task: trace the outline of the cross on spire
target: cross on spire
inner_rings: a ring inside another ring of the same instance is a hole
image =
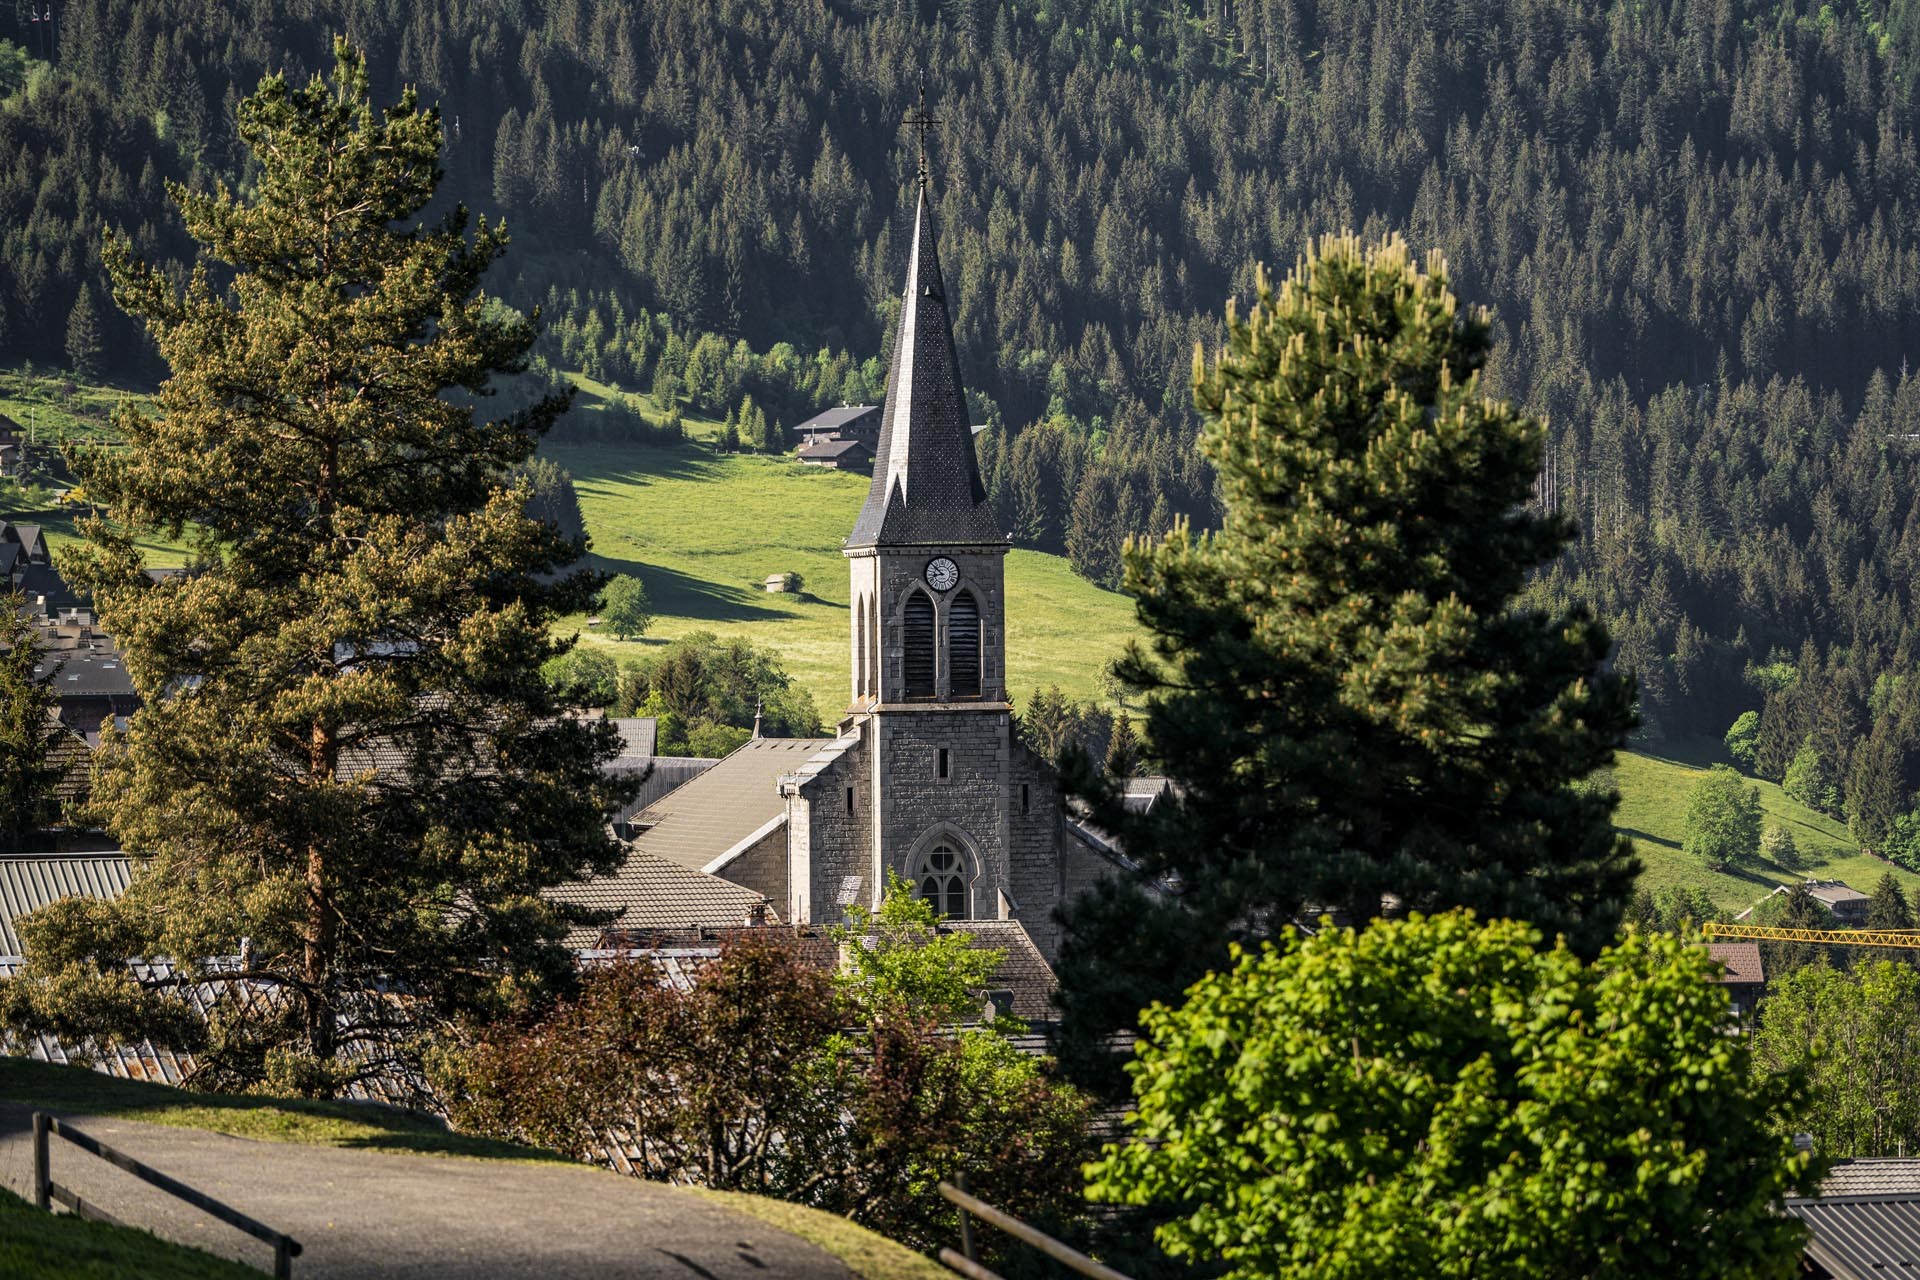
[[[903,124],[916,129],[918,136],[918,183],[924,190],[931,183],[927,162],[927,137],[929,130],[941,123],[941,119],[927,114],[925,75],[923,70],[920,75],[917,113],[909,113],[903,120]]]

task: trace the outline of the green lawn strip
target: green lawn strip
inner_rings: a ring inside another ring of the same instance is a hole
[[[169,1243],[143,1230],[89,1221],[71,1215],[43,1213],[10,1192],[0,1188],[0,1280],[121,1280],[136,1276],[146,1280],[258,1280],[261,1271],[185,1246]]]
[[[831,722],[847,703],[850,638],[848,568],[841,549],[870,484],[864,476],[804,466],[786,457],[720,454],[696,445],[670,449],[592,445],[548,445],[542,452],[573,475],[599,568],[641,576],[659,616],[647,638],[625,642],[584,629],[583,617],[566,619],[562,627],[582,631],[582,642],[625,660],[697,630],[744,638],[775,650]],[[1022,702],[1037,688],[1057,684],[1070,696],[1087,701],[1100,698],[1099,675],[1138,631],[1131,600],[1078,578],[1062,558],[1016,549],[1007,561],[1007,666],[1010,691]],[[767,593],[762,586],[768,575],[798,571],[806,582],[802,593]]]
[[[843,1262],[857,1276],[865,1280],[938,1280],[953,1274],[930,1259],[842,1217],[783,1201],[731,1192],[692,1188],[696,1193],[734,1211],[755,1218],[816,1245]]]
[[[0,1056],[0,1100],[57,1111],[106,1116],[182,1128],[198,1129],[251,1139],[406,1154],[451,1155],[504,1160],[570,1163],[562,1156],[537,1149],[451,1132],[429,1119],[405,1111],[362,1104],[240,1095],[200,1094],[156,1084],[124,1080],[87,1069]]]
[[[1709,739],[1653,744],[1619,755],[1614,779],[1623,799],[1614,819],[1618,829],[1630,836],[1644,865],[1639,884],[1655,891],[1669,886],[1703,890],[1729,915],[1744,910],[1779,886],[1812,877],[1839,880],[1868,893],[1889,869],[1911,899],[1920,891],[1920,877],[1861,850],[1843,823],[1809,809],[1786,796],[1777,784],[1750,777],[1746,780],[1759,789],[1766,823],[1786,828],[1793,836],[1803,865],[1796,870],[1761,861],[1726,872],[1712,872],[1682,852],[1686,810],[1692,788],[1714,763],[1730,763],[1722,743]]]
[[[597,381],[578,371],[565,371],[559,376],[576,391],[572,411],[590,413],[602,410],[610,403],[623,402],[626,408],[638,413],[653,425],[658,426],[665,415],[650,394]],[[718,440],[724,433],[724,419],[708,416],[683,397],[680,401],[683,432],[691,438],[710,441]]]

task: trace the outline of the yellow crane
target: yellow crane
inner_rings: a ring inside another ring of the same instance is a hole
[[[1791,942],[1920,950],[1920,930],[1822,929],[1768,926],[1743,923],[1708,922],[1702,925],[1703,932],[1710,938]]]

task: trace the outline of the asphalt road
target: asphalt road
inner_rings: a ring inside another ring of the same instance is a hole
[[[305,1250],[294,1264],[294,1276],[354,1280],[389,1277],[453,1280],[590,1277],[594,1280],[772,1280],[849,1280],[845,1265],[810,1243],[677,1188],[581,1167],[516,1164],[452,1157],[407,1156],[259,1141],[109,1118],[70,1116],[81,1130],[299,1240]],[[72,1145],[55,1139],[51,1157],[52,1177],[126,1222],[166,1238],[270,1269],[270,1248]],[[0,1183],[30,1196],[31,1157],[30,1108],[0,1102]]]

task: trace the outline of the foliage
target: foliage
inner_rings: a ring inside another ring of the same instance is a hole
[[[612,657],[601,650],[574,648],[547,660],[542,666],[542,674],[559,698],[571,704],[603,709],[613,704],[618,696],[618,669]]]
[[[643,581],[635,576],[622,574],[612,578],[603,589],[599,603],[602,620],[609,630],[622,640],[629,640],[644,634],[653,622],[654,612]]]
[[[1920,872],[1920,811],[1908,811],[1895,818],[1883,843],[1883,854],[1892,862],[1911,871]]]
[[[518,466],[513,473],[516,485],[524,484],[528,492],[527,515],[550,525],[565,539],[586,545],[587,533],[578,497],[571,474],[548,459],[535,456]]]
[[[1803,1096],[1794,1078],[1750,1074],[1746,1047],[1726,1035],[1727,997],[1712,983],[1712,960],[1690,939],[1630,934],[1589,964],[1522,923],[1451,914],[1335,929],[1235,956],[1231,970],[1196,983],[1181,1008],[1154,1007],[1134,1064],[1136,1137],[1089,1168],[1090,1194],[1100,1200],[1174,1205],[1179,1215],[1157,1232],[1161,1245],[1180,1257],[1226,1262],[1228,1277],[1785,1276],[1796,1269],[1803,1230],[1774,1211],[1778,1198],[1809,1182],[1813,1166],[1781,1131]]]
[[[1782,788],[1789,797],[1808,807],[1827,814],[1839,814],[1840,798],[1833,770],[1811,736],[1802,742],[1781,779]]]
[[[444,127],[409,94],[376,114],[362,57],[342,41],[332,77],[297,87],[274,75],[239,106],[239,131],[257,168],[248,195],[170,188],[210,263],[180,283],[115,238],[107,246],[118,302],[145,323],[173,370],[151,413],[128,401],[115,417],[128,447],[73,453],[91,499],[114,518],[86,520],[87,544],[62,562],[118,642],[143,705],[125,735],[108,738],[94,772],[96,814],[115,838],[148,858],[118,903],[64,902],[28,920],[28,965],[8,1003],[26,1025],[115,1034],[183,1035],[179,1000],[136,989],[121,956],[171,955],[186,975],[251,939],[252,977],[275,996],[216,1018],[201,1051],[208,1077],[236,1088],[277,1081],[325,1094],[379,1061],[346,1056],[402,1007],[368,992],[404,988],[412,1019],[495,1015],[572,977],[561,939],[577,911],[544,900],[544,888],[615,867],[621,855],[603,820],[628,790],[599,771],[618,746],[612,727],[564,714],[539,667],[566,646],[548,638],[554,616],[584,604],[591,577],[556,575],[581,549],[522,512],[529,493],[503,484],[564,405],[550,400],[495,421],[476,419],[470,396],[521,367],[534,330],[488,307],[479,281],[506,245],[500,231],[453,205],[429,228],[410,223],[435,196]],[[189,539],[199,571],[157,585],[145,577],[137,533]]]
[[[1758,711],[1746,710],[1737,717],[1726,733],[1724,741],[1729,753],[1741,768],[1751,771],[1755,762],[1755,748],[1760,718]]]
[[[1751,861],[1761,851],[1762,813],[1758,789],[1747,784],[1734,769],[1723,765],[1714,767],[1694,788],[1687,807],[1683,853],[1716,870]]]
[[[876,914],[856,920],[839,938],[853,947],[850,971],[837,980],[800,954],[791,937],[747,931],[732,937],[688,989],[664,981],[648,961],[622,962],[588,974],[580,998],[517,1032],[495,1027],[464,1054],[445,1060],[458,1125],[593,1157],[609,1131],[625,1131],[646,1155],[649,1175],[774,1195],[849,1216],[915,1248],[930,1249],[954,1236],[953,1214],[932,1187],[964,1171],[977,1192],[1023,1217],[1067,1213],[1077,1198],[1080,1162],[1086,1155],[1087,1102],[993,1028],[942,1031],[942,1020],[978,1007],[963,985],[982,981],[1000,957],[934,931],[932,917],[897,884]]]
[[[1105,1034],[1151,997],[1166,997],[1221,958],[1227,940],[1270,936],[1308,905],[1372,919],[1390,893],[1410,910],[1459,905],[1534,920],[1590,955],[1613,933],[1637,868],[1608,821],[1617,796],[1577,785],[1610,762],[1634,720],[1631,679],[1601,671],[1608,633],[1578,606],[1546,613],[1514,604],[1529,570],[1556,554],[1572,534],[1566,520],[1525,507],[1541,460],[1542,426],[1481,392],[1490,339],[1486,318],[1459,305],[1439,264],[1422,271],[1399,242],[1368,246],[1348,238],[1324,240],[1277,292],[1260,277],[1257,303],[1244,321],[1229,305],[1227,346],[1206,362],[1196,352],[1195,397],[1210,418],[1201,442],[1219,472],[1226,514],[1220,531],[1198,538],[1183,527],[1161,543],[1130,548],[1127,572],[1152,649],[1130,648],[1117,673],[1147,697],[1146,736],[1185,794],[1140,816],[1128,812],[1112,788],[1080,782],[1094,796],[1096,817],[1155,878],[1177,877],[1178,893],[1098,902],[1076,911],[1062,954],[1063,1009],[1076,1034]],[[1115,945],[1125,920],[1158,911],[1189,913],[1212,943],[1167,956]],[[1081,1002],[1083,992],[1110,986],[1088,971],[1113,966],[1137,977],[1134,1003],[1115,1008]]]
[[[59,774],[50,757],[55,740],[49,722],[58,705],[53,682],[58,673],[57,666],[36,674],[42,655],[22,597],[0,592],[0,853],[16,851],[22,838],[43,826],[53,815],[53,789]]]
[[[1699,925],[1712,921],[1720,914],[1712,899],[1700,891],[1668,886],[1656,892],[1642,888],[1636,893],[1625,914],[1623,923],[1649,933],[1656,932],[1675,935],[1691,935]]]
[[[96,381],[101,375],[105,355],[101,325],[91,289],[83,286],[67,319],[65,351],[68,363],[80,378]]]
[[[794,686],[776,654],[740,639],[721,639],[708,632],[695,632],[672,642],[658,654],[622,665],[616,704],[621,713],[655,716],[661,754],[703,754],[724,755],[745,740],[758,714],[765,737],[818,737],[824,727],[809,693]]]
[[[1879,959],[1847,970],[1811,965],[1777,977],[1770,971],[1770,992],[1760,1009],[1760,1023],[1753,1040],[1755,1066],[1762,1071],[1804,1070],[1812,1088],[1777,1131],[1811,1133],[1822,1157],[1857,1158],[1902,1154],[1920,1146],[1920,973],[1910,965]]]
[[[1831,930],[1838,927],[1838,921],[1827,907],[1814,897],[1803,882],[1771,895],[1754,909],[1755,923],[1786,928]],[[1830,954],[1831,949],[1819,943],[1784,941],[1763,941],[1760,946],[1765,973],[1770,983],[1803,967],[1829,965],[1836,958]]]
[[[1142,747],[1130,714],[1123,710],[1115,720],[1105,759],[1105,770],[1110,777],[1121,779],[1133,777],[1142,762]]]
[[[1104,761],[1110,751],[1115,727],[1114,717],[1097,702],[1082,703],[1067,697],[1055,684],[1044,691],[1037,688],[1015,718],[1015,729],[1021,741],[1049,764],[1058,764],[1069,750],[1078,751],[1089,761]]]
[[[1905,930],[1914,928],[1914,918],[1908,899],[1890,871],[1881,877],[1871,894],[1866,925],[1869,929]]]
[[[1761,859],[1783,870],[1794,871],[1802,869],[1805,863],[1791,830],[1779,825],[1770,823],[1765,826],[1761,839],[1759,852]]]

